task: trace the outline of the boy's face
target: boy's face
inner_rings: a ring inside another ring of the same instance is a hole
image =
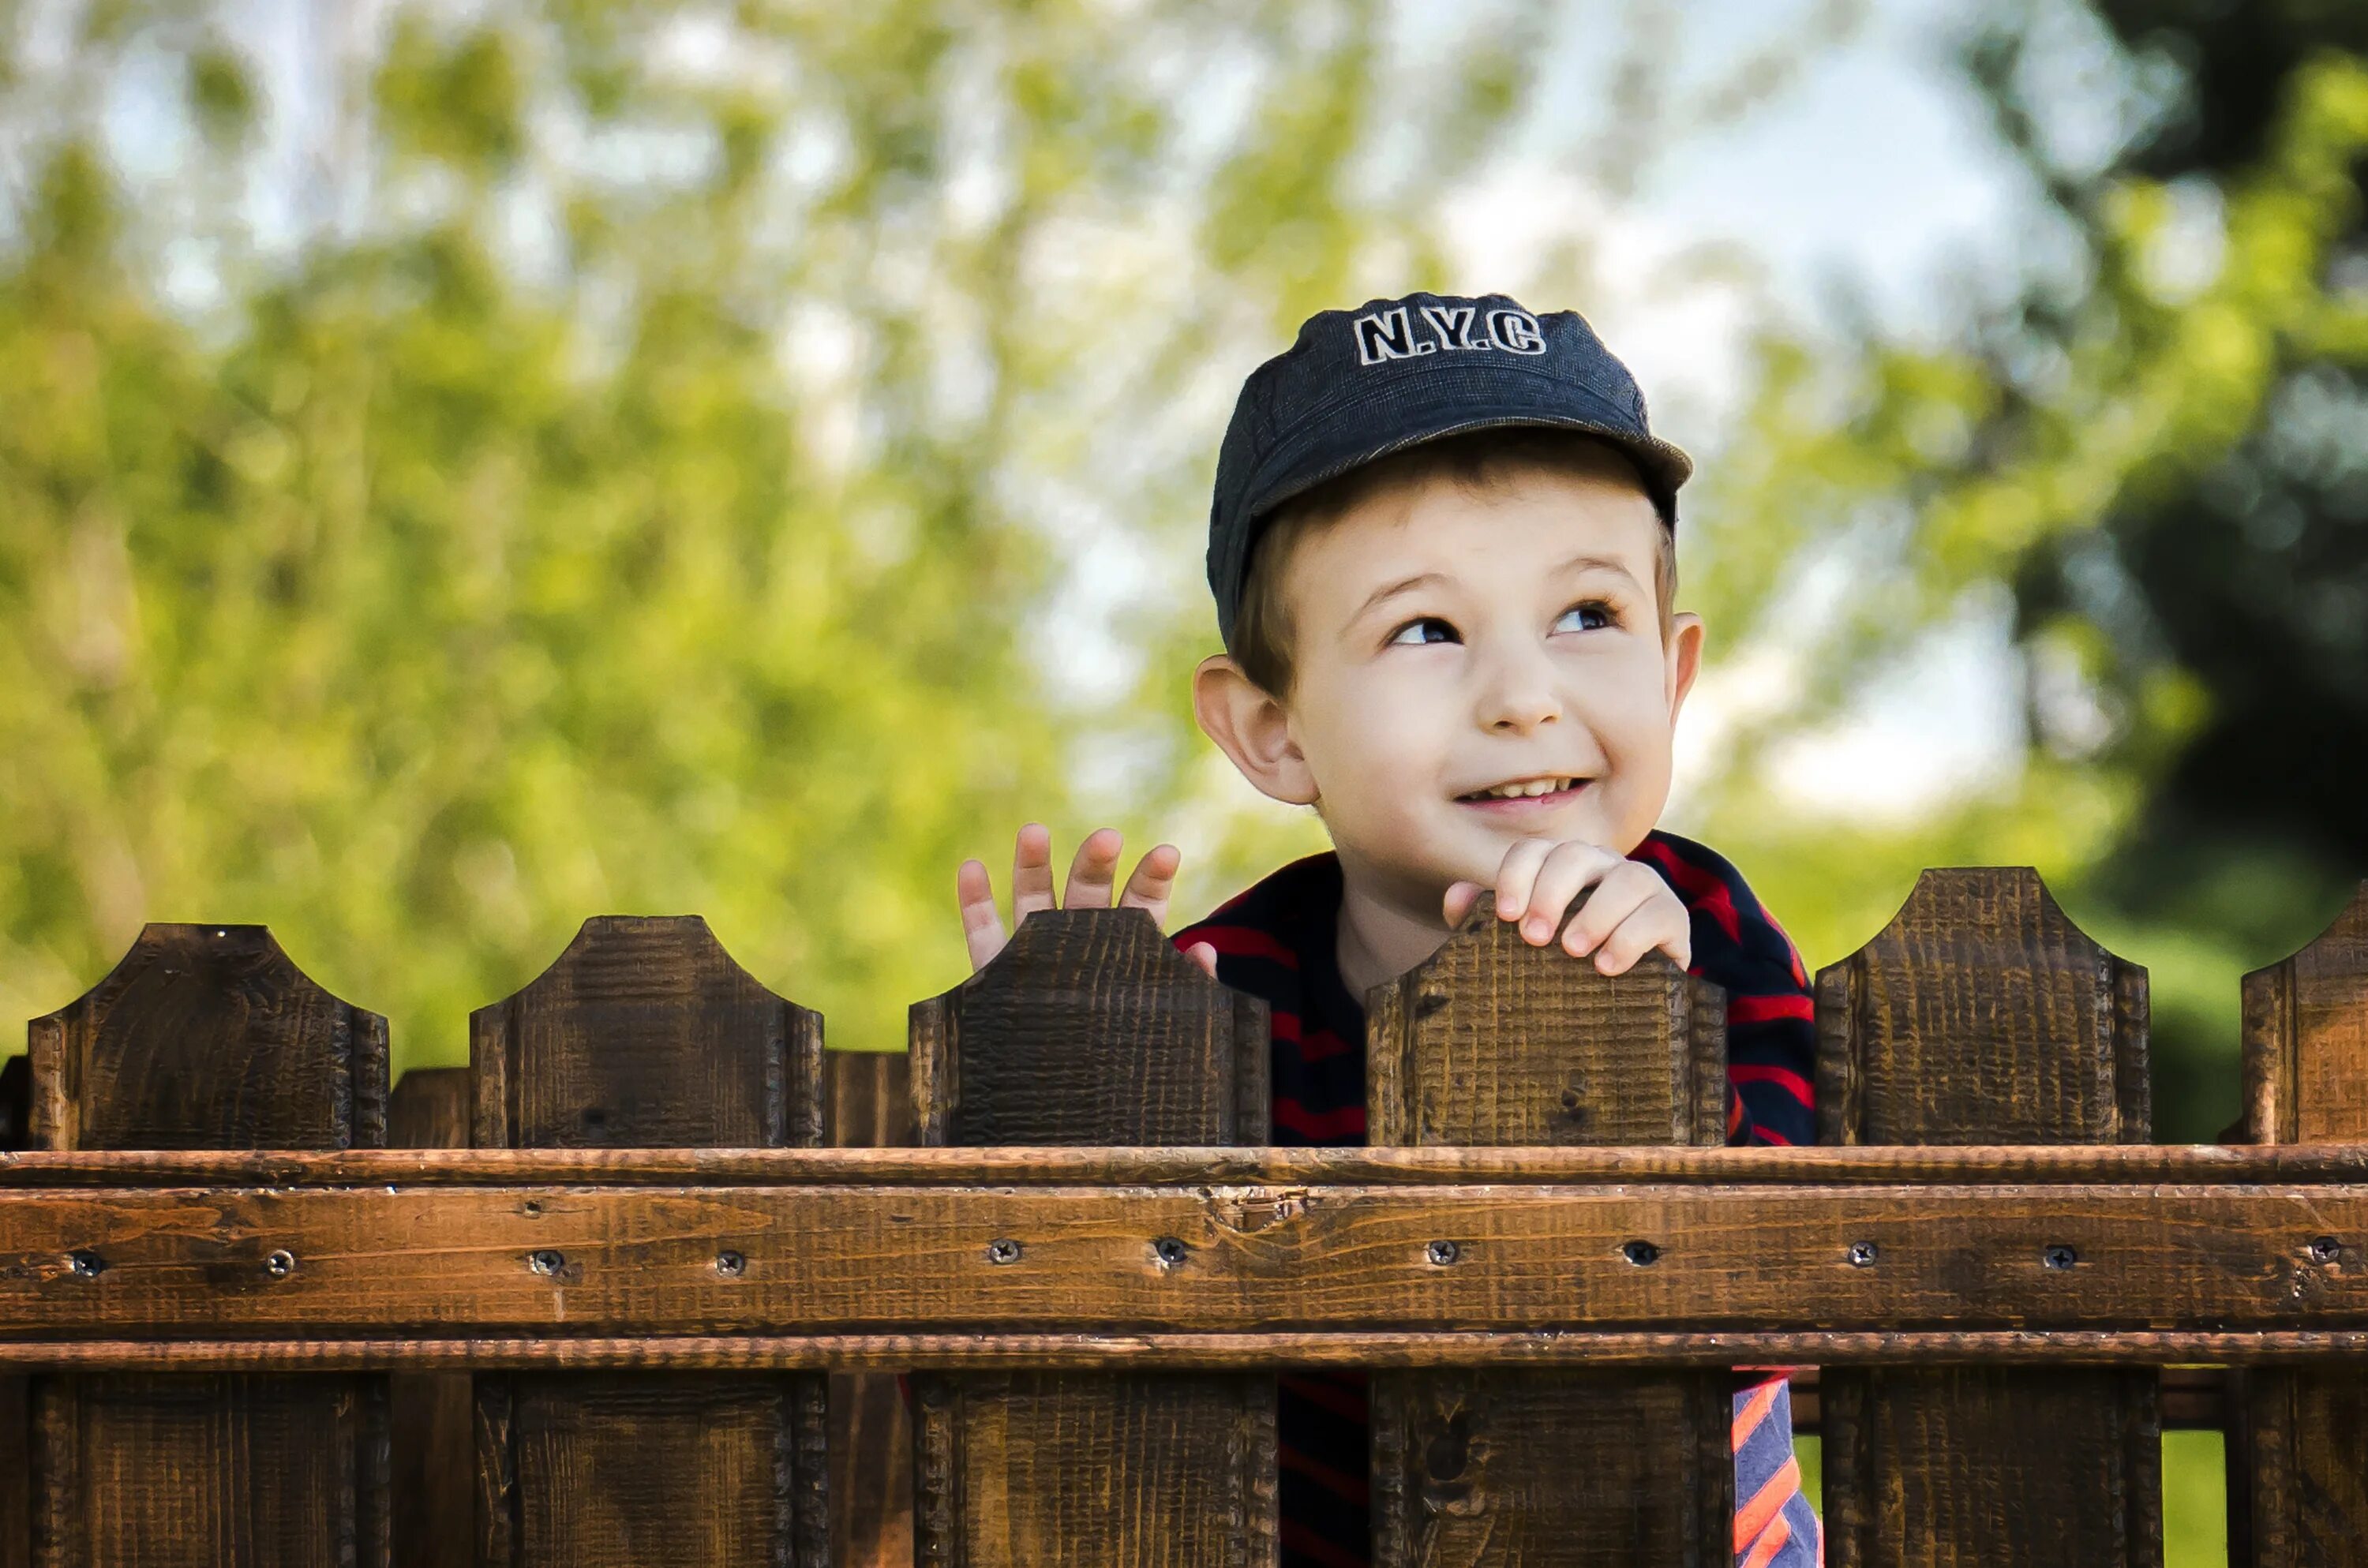
[[[1392,900],[1436,910],[1441,891],[1457,880],[1493,885],[1509,846],[1523,838],[1580,839],[1624,855],[1655,825],[1669,792],[1674,721],[1699,662],[1700,622],[1685,615],[1663,636],[1655,571],[1663,524],[1635,481],[1609,465],[1597,476],[1527,469],[1485,494],[1446,479],[1382,492],[1299,540],[1282,563],[1294,679],[1289,700],[1269,707],[1267,734],[1227,748],[1268,793],[1317,803],[1339,854]]]

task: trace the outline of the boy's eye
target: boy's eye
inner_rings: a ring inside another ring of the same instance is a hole
[[[1460,636],[1452,625],[1438,618],[1425,617],[1410,621],[1396,631],[1389,640],[1391,645],[1404,644],[1412,645],[1435,642],[1460,642]]]
[[[1599,601],[1591,601],[1574,606],[1565,611],[1553,627],[1554,631],[1578,631],[1606,628],[1615,623],[1608,606]]]

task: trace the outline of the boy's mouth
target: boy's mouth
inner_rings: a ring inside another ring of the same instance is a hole
[[[1588,778],[1565,776],[1542,776],[1502,783],[1456,796],[1457,802],[1505,809],[1518,809],[1554,805],[1571,799],[1590,782]]]

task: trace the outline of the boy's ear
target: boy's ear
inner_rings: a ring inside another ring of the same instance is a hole
[[[1204,659],[1196,670],[1193,691],[1195,713],[1201,729],[1224,753],[1247,780],[1267,796],[1292,804],[1313,804],[1318,798],[1317,789],[1290,729],[1288,713],[1281,702],[1258,687],[1230,657],[1220,654]]]
[[[1668,703],[1673,722],[1699,673],[1705,634],[1700,616],[1687,611],[1674,616],[1667,641]]]

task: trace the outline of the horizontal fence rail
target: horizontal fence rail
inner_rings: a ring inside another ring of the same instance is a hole
[[[2308,949],[2246,980],[2240,1144],[2153,1145],[2146,974],[2079,933],[2027,870],[1929,872],[1889,926],[1814,982],[1818,1149],[1724,1149],[1728,998],[1656,957],[1615,981],[1475,917],[1430,960],[1367,997],[1368,1149],[1271,1148],[1266,1006],[1209,980],[1133,911],[1033,915],[982,973],[914,1009],[908,1056],[825,1055],[823,1019],[745,973],[698,919],[595,918],[541,978],[472,1018],[470,1066],[388,1077],[384,1020],[314,984],[260,927],[153,926],[88,995],[30,1026],[28,1057],[0,1077],[1,1564],[620,1568],[636,1563],[1266,1568],[1283,1550],[1292,1395],[1309,1377],[1369,1412],[1372,1560],[1385,1568],[1725,1563],[1736,1558],[1729,1368],[1791,1368],[1802,1426],[1824,1434],[1827,1561],[1841,1568],[2160,1564],[2162,1429],[2226,1431],[2232,1560],[2249,1568],[2368,1568],[2368,890]]]

